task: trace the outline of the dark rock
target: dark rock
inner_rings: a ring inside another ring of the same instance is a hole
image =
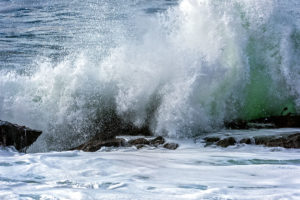
[[[126,142],[125,139],[121,138],[117,138],[106,140],[102,140],[99,138],[94,138],[89,141],[75,148],[71,149],[72,150],[81,150],[89,152],[94,152],[98,150],[102,147],[119,147],[126,146]]]
[[[246,124],[249,126],[248,127],[252,129],[263,129],[272,128],[276,128],[276,125],[272,123],[255,123],[250,122]]]
[[[228,138],[223,139],[217,142],[217,145],[222,147],[226,147],[236,144],[236,140],[232,137],[228,137]]]
[[[284,137],[278,137],[280,138],[276,138],[268,140],[267,141],[264,145],[268,147],[286,147],[287,139]]]
[[[255,144],[258,145],[265,145],[271,138],[271,137],[268,137],[265,136],[261,137],[254,137]],[[274,137],[272,136],[272,140]]]
[[[300,116],[294,116],[288,115],[286,116],[274,116],[263,118],[258,119],[254,120],[251,120],[252,123],[261,123],[270,124],[274,124],[276,128],[294,127],[300,127]]]
[[[204,138],[205,142],[208,143],[214,143],[219,141],[221,139],[218,137],[208,137]]]
[[[170,150],[174,150],[178,148],[180,146],[178,144],[174,143],[166,143],[163,147]]]
[[[161,145],[165,143],[165,139],[161,136],[159,136],[149,141],[151,145],[152,145],[156,146]]]
[[[237,120],[235,120],[228,122],[224,122],[224,126],[229,129],[249,129],[249,127],[247,121],[243,120],[235,119]]]
[[[263,145],[269,147],[275,147],[294,148],[300,148],[300,133],[295,133],[297,134],[294,134],[286,136],[279,136],[277,137],[273,136],[267,137],[269,136],[261,137],[255,137],[255,144],[259,145]]]
[[[143,144],[139,144],[137,145],[136,146],[137,149],[140,149],[146,146]]]
[[[42,133],[42,131],[30,129],[30,128],[24,126],[20,126],[16,124],[8,123],[10,122],[2,121],[0,119],[0,145],[7,146],[14,146],[17,150],[21,151],[26,152],[26,150],[32,143],[36,141],[36,140]]]
[[[252,144],[252,142],[250,138],[243,138],[242,141],[241,139],[239,143],[244,144]]]
[[[300,133],[296,133],[296,134],[291,135],[287,137],[287,142],[285,147],[288,148],[300,148]]]
[[[139,138],[137,139],[130,140],[127,142],[131,145],[142,145],[140,144],[145,145],[149,145],[150,143],[147,139],[143,138]]]
[[[224,123],[224,126],[229,129],[240,129],[259,128],[277,128],[296,127],[300,127],[300,115],[296,115],[288,114],[290,115],[280,116],[273,116],[256,119],[245,121],[247,120],[242,120],[238,119],[227,122]]]

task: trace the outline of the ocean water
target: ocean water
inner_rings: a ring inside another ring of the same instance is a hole
[[[277,148],[267,148],[259,146],[243,145],[232,146],[227,148],[213,147],[205,147],[201,140],[193,140],[187,139],[181,140],[167,139],[180,143],[180,148],[174,151],[161,148],[156,149],[146,148],[138,150],[134,148],[126,148],[114,149],[104,148],[99,151],[91,153],[79,151],[51,152],[44,153],[22,154],[16,152],[11,149],[0,149],[0,199],[6,200],[23,199],[64,199],[68,200],[105,199],[169,199],[246,200],[296,200],[300,198],[300,150]],[[259,133],[255,131],[248,131],[248,135],[272,131],[264,130]],[[276,130],[279,132],[300,131],[296,130]]]
[[[183,0],[179,1],[161,0],[152,1],[134,0],[113,1],[99,0],[63,2],[55,1],[2,0],[0,4],[0,119],[43,130],[43,135],[31,149],[32,152],[68,149],[77,145],[108,127],[125,126],[148,127],[154,134],[172,137],[194,137],[203,133],[222,129],[225,121],[236,119],[250,119],[272,115],[281,115],[284,108],[288,108],[285,113],[299,114],[300,98],[300,68],[299,53],[300,43],[299,0],[246,0]]]
[[[26,0],[0,0],[0,119],[42,130],[43,134],[28,150],[28,154],[21,154],[10,148],[1,148],[0,153],[0,199],[211,199],[215,200],[252,199],[292,200],[300,199],[300,150],[243,145],[238,145],[223,149],[219,147],[205,147],[200,138],[205,135],[234,135],[238,137],[300,131],[296,129],[277,129],[273,130],[229,131],[224,130],[224,122],[236,119],[251,119],[275,115],[300,113],[300,2],[296,0],[118,0],[58,1]],[[65,151],[82,143],[96,134],[107,134],[108,127],[118,130],[128,126],[147,127],[156,135],[163,135],[170,141],[179,142],[180,148],[174,151],[147,148],[139,150],[133,148],[105,149],[92,153],[77,151]]]

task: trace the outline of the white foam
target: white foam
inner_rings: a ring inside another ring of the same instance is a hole
[[[245,199],[249,200],[266,199],[272,200],[281,199],[296,199],[300,198],[299,190],[300,186],[300,151],[247,145],[224,148],[217,148],[213,147],[203,148],[201,144],[194,143],[189,140],[174,141],[180,142],[180,148],[174,151],[163,149],[147,149],[136,150],[120,149],[116,151],[100,151],[92,153],[87,153],[79,151],[57,152],[26,154],[13,153],[1,150],[0,165],[0,199],[6,199],[120,199]]]
[[[43,135],[31,150],[36,151],[44,151],[64,149],[77,145],[101,129],[101,123],[111,116],[111,110],[124,120],[129,121],[138,126],[148,125],[155,134],[164,134],[174,137],[190,136],[220,128],[225,120],[256,117],[268,114],[273,115],[279,114],[285,106],[294,112],[298,109],[299,95],[299,64],[297,44],[299,28],[293,14],[289,10],[295,8],[295,1],[251,0],[243,1],[237,0],[221,1],[201,0],[182,0],[178,5],[160,14],[150,16],[141,14],[123,21],[129,26],[127,30],[119,30],[126,27],[119,25],[117,21],[103,23],[118,33],[112,45],[108,47],[100,45],[96,48],[83,45],[82,49],[77,49],[58,64],[49,60],[38,62],[35,72],[27,76],[5,71],[0,71],[0,119],[10,121],[43,130]],[[88,41],[92,37],[90,33],[79,37]],[[121,12],[117,8],[114,12]],[[102,17],[101,20],[110,20]]]

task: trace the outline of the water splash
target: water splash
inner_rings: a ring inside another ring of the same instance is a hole
[[[271,115],[279,115],[284,107],[288,107],[289,112],[299,112],[300,102],[300,89],[299,85],[300,63],[298,56],[300,51],[299,13],[295,10],[297,1],[267,1],[249,0],[245,1],[235,0],[222,1],[218,0],[183,0],[176,6],[155,15],[142,15],[131,21],[129,30],[120,31],[118,26],[118,38],[112,46],[87,47],[75,51],[58,64],[51,61],[40,61],[34,72],[29,75],[21,75],[3,70],[0,74],[0,118],[6,120],[24,124],[44,130],[44,134],[31,149],[35,151],[41,151],[65,149],[79,144],[84,140],[108,128],[120,130],[118,126],[124,126],[149,127],[154,134],[165,134],[175,137],[188,137],[221,128],[225,120],[231,120],[236,118],[251,119]]]

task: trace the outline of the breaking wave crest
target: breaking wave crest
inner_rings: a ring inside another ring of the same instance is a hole
[[[280,114],[283,108],[288,107],[289,112],[298,113],[300,108],[300,44],[299,11],[295,10],[297,1],[255,0],[182,0],[178,5],[158,14],[141,16],[134,20],[134,32],[126,35],[129,31],[119,31],[124,39],[109,47],[105,46],[94,49],[77,49],[58,63],[42,59],[31,72],[22,75],[6,70],[0,71],[0,118],[6,120],[30,126],[44,131],[42,137],[31,147],[31,151],[42,151],[66,149],[79,144],[84,140],[98,133],[107,134],[113,130],[121,131],[129,127],[149,128],[152,133],[174,137],[189,137],[224,127],[223,123],[237,118],[248,119]]]

